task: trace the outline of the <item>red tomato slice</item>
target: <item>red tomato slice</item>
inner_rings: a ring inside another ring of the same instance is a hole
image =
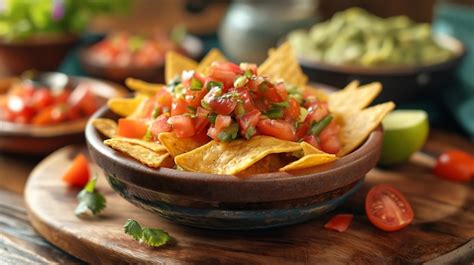
[[[182,98],[174,98],[173,101],[171,109],[171,116],[181,115],[182,114],[187,113],[188,109],[187,110],[187,105],[186,101]]]
[[[86,185],[90,178],[90,173],[87,158],[82,154],[78,154],[75,158],[72,163],[68,168],[62,178],[67,184],[77,187],[82,188]]]
[[[257,124],[257,128],[261,135],[262,134],[272,136],[283,140],[294,141],[296,140],[295,133],[292,125],[284,121],[280,120],[264,119],[266,120],[260,120]]]
[[[381,184],[371,188],[366,197],[365,206],[366,213],[371,223],[377,227],[385,231],[397,231],[409,225],[414,220],[414,213],[410,204],[400,192],[394,188],[388,185]]]
[[[173,116],[168,119],[168,123],[172,126],[173,130],[177,137],[181,138],[190,137],[194,135],[195,131],[192,119],[189,116],[185,115],[180,115],[176,116]]]
[[[217,134],[222,131],[222,130],[226,128],[231,124],[232,120],[230,116],[221,115],[217,115],[215,122],[214,128],[216,129]]]
[[[148,125],[143,121],[134,119],[130,119],[120,118],[118,124],[118,135],[124,137],[131,138],[135,138],[139,139],[143,138],[146,133],[148,129]]]
[[[210,123],[208,119],[209,111],[201,107],[197,107],[196,114],[196,116],[193,121],[194,121],[194,123],[195,133],[198,134],[204,131]]]
[[[471,180],[474,175],[474,157],[469,154],[459,150],[450,150],[440,155],[437,160],[436,164],[432,172],[437,176],[445,179],[457,181],[462,181],[466,182]]]
[[[324,226],[326,229],[335,231],[342,232],[346,231],[350,225],[353,219],[353,215],[351,214],[338,214],[331,218]]]
[[[168,121],[169,118],[167,114],[162,114],[153,122],[150,129],[154,139],[157,140],[160,133],[165,132],[171,132],[172,130],[172,128]]]
[[[300,115],[300,107],[298,103],[295,99],[291,98],[288,101],[288,107],[285,109],[284,116],[286,120],[294,121],[298,120],[298,119]]]

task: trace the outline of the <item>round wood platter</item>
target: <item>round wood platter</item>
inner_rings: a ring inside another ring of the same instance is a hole
[[[429,165],[434,161],[429,157],[418,152],[409,163],[390,171],[375,169],[370,172],[361,191],[336,213],[354,213],[354,221],[346,232],[340,233],[324,229],[323,225],[333,214],[302,224],[276,229],[252,231],[217,231],[191,228],[173,223],[132,205],[111,190],[97,165],[91,165],[95,174],[99,175],[98,188],[107,199],[107,208],[97,218],[79,219],[73,213],[76,203],[77,189],[68,188],[61,180],[62,174],[78,152],[88,153],[85,147],[68,146],[55,152],[40,163],[30,175],[25,191],[29,219],[37,231],[50,242],[69,253],[85,261],[92,263],[143,263],[176,264],[327,264],[352,263],[401,264],[427,262],[434,264],[450,262],[470,261],[474,259],[474,241],[469,242],[474,236],[474,185],[456,183],[439,180],[430,174]],[[390,184],[402,191],[413,206],[416,218],[413,224],[401,231],[391,233],[382,231],[372,226],[366,217],[363,205],[366,192],[372,186],[380,183]],[[136,219],[145,226],[162,228],[173,237],[172,242],[164,247],[154,249],[141,245],[123,232],[122,226],[128,218]]]

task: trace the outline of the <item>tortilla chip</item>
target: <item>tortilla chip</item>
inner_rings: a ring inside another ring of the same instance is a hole
[[[165,85],[163,84],[158,84],[150,83],[137,79],[131,78],[127,78],[125,81],[126,86],[135,91],[141,92],[149,95],[153,95],[165,87]]]
[[[182,168],[189,171],[206,173],[225,174],[236,174],[248,168],[269,154],[294,152],[302,149],[299,143],[281,140],[273,137],[265,136],[256,136],[248,140],[236,140],[229,143],[218,142],[214,140],[205,145],[186,153],[179,155],[175,157],[175,163]]]
[[[340,137],[339,137],[342,142],[343,147],[337,154],[338,157],[344,156],[357,148],[382,121],[385,116],[392,110],[394,109],[395,105],[393,102],[385,102],[387,103],[379,104],[355,113],[349,113],[339,116],[343,123],[341,128]]]
[[[343,90],[354,90],[358,88],[360,84],[358,80],[354,80],[350,82]]]
[[[154,168],[158,168],[165,160],[170,155],[166,152],[157,153],[149,149],[142,146],[122,141],[118,138],[113,138],[104,141],[104,144],[116,150],[123,152],[137,160],[141,163],[147,166]]]
[[[129,116],[135,112],[135,111],[140,105],[147,97],[144,96],[140,94],[139,94],[132,98],[113,98],[108,100],[107,105],[113,112],[120,116],[125,117]]]
[[[286,83],[295,85],[302,89],[304,88],[308,81],[308,77],[304,74],[297,60],[297,58],[289,42],[286,42],[272,52],[270,52],[268,57],[259,67],[257,72],[261,75],[265,75],[270,77],[273,79],[283,79]]]
[[[117,125],[116,121],[110,119],[102,118],[97,118],[92,121],[92,125],[101,133],[105,136],[109,138],[110,138],[114,137],[117,133]]]
[[[337,156],[332,154],[322,153],[318,153],[320,154],[312,154],[306,155],[301,158],[300,159],[289,164],[279,169],[281,171],[288,171],[313,167],[331,162],[337,159]]]
[[[300,143],[300,144],[302,148],[304,155],[317,154],[324,154],[326,153],[316,148],[312,145],[304,141]]]
[[[201,61],[199,64],[199,65],[196,70],[197,72],[201,73],[205,73],[208,67],[214,62],[227,62],[228,60],[218,49],[212,48],[207,54]]]
[[[270,154],[265,157],[248,168],[244,170],[237,174],[240,177],[249,177],[256,174],[259,174],[278,171],[280,167],[282,167],[289,163],[284,158],[282,154]]]
[[[181,154],[186,153],[203,145],[203,143],[195,140],[194,138],[179,138],[173,133],[167,132],[163,132],[165,133],[160,133],[158,138],[160,142],[167,150],[173,157],[177,156]]]
[[[382,87],[379,82],[375,82],[360,87],[356,89],[350,88],[349,90],[345,89],[330,94],[328,100],[329,110],[334,113],[351,113],[359,111],[363,109],[369,105],[378,95],[381,91]]]
[[[193,60],[186,57],[178,53],[171,51],[166,53],[165,64],[165,78],[166,84],[169,84],[176,76],[180,76],[183,71],[188,70],[194,70],[198,67],[198,63]]]
[[[166,152],[167,150],[164,146],[159,143],[146,141],[138,139],[129,138],[123,137],[117,137],[115,138],[114,138],[116,142],[122,142],[137,145],[141,146],[150,150],[158,153],[161,152]]]

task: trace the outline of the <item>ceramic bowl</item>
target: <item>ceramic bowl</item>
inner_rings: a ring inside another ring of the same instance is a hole
[[[6,152],[22,154],[37,155],[45,155],[59,148],[69,144],[80,143],[84,141],[84,129],[87,122],[87,118],[74,121],[62,123],[57,125],[45,126],[37,126],[14,123],[0,120],[0,152]],[[125,88],[111,83],[89,78],[81,77],[69,77],[71,83],[88,83],[92,88],[94,94],[105,102],[105,99],[113,97],[122,96],[127,93]],[[16,78],[5,78],[0,80],[0,94],[5,93]],[[59,73],[48,73],[48,75],[62,77],[66,75]]]
[[[89,122],[86,128],[86,140],[91,156],[104,171],[110,186],[124,198],[135,205],[178,223],[202,228],[234,230],[268,228],[298,223],[312,219],[334,209],[355,193],[362,184],[366,173],[374,167],[379,159],[383,134],[382,128],[378,127],[357,150],[331,163],[317,167],[288,173],[282,172],[259,174],[243,179],[235,176],[199,173],[180,171],[168,168],[152,169],[104,145],[102,137]],[[105,107],[95,114],[93,118],[104,117],[114,119],[118,117]]]
[[[82,68],[89,74],[96,77],[101,78],[120,83],[123,83],[126,78],[131,77],[150,82],[160,83],[164,83],[164,64],[157,65],[153,67],[140,67],[131,65],[123,67],[99,64],[92,58],[93,54],[89,53],[89,47],[85,47],[80,51],[79,60]],[[192,58],[198,59],[202,55],[203,49],[203,44],[198,38],[189,35],[183,40],[182,49]]]
[[[452,51],[454,55],[449,60],[434,64],[422,66],[379,67],[369,67],[338,65],[332,65],[302,57],[299,57],[299,62],[303,70],[312,81],[318,82],[341,88],[346,86],[351,80],[358,80],[363,84],[369,83],[376,80],[382,83],[384,89],[375,102],[394,101],[398,103],[403,102],[408,102],[429,94],[433,94],[438,90],[446,87],[446,85],[453,81],[456,69],[462,60],[466,52],[463,44],[458,40],[453,37],[446,35],[439,35],[437,39],[440,45]]]

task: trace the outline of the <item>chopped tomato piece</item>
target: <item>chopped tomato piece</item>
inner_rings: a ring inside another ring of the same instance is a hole
[[[260,120],[257,124],[258,131],[262,134],[272,136],[283,140],[294,141],[296,140],[294,130],[292,125],[284,121],[280,120],[264,119],[265,120]]]
[[[218,114],[223,115],[230,115],[235,108],[237,104],[236,100],[226,96],[220,96],[216,97],[212,97],[208,102],[209,107],[215,112]]]
[[[450,150],[440,155],[437,159],[436,164],[432,172],[437,176],[445,179],[457,181],[462,181],[466,182],[471,180],[474,176],[474,157],[467,153],[459,150]]]
[[[371,223],[377,227],[385,231],[397,231],[409,225],[414,220],[414,213],[410,204],[398,190],[388,185],[380,184],[370,189],[366,197],[365,206],[366,213]]]
[[[44,108],[53,104],[55,100],[54,97],[49,89],[43,88],[44,89],[39,89],[33,94],[32,103],[33,107],[37,109],[39,109]]]
[[[82,188],[86,185],[90,178],[90,173],[87,158],[82,154],[78,154],[75,158],[72,163],[68,168],[62,178],[69,185],[77,187]]]
[[[327,153],[332,154],[337,154],[340,150],[342,147],[342,145],[340,141],[337,136],[331,136],[331,137],[324,141],[322,141],[320,142],[321,150]]]
[[[346,231],[350,225],[353,219],[353,215],[351,214],[338,214],[331,218],[324,226],[327,229],[342,232]]]
[[[183,114],[187,112],[188,112],[186,101],[182,98],[174,98],[173,101],[171,109],[171,116],[174,116]]]
[[[312,124],[313,121],[319,121],[329,114],[329,111],[327,103],[319,102],[317,104],[313,104],[308,110],[308,114],[305,119],[305,122],[309,123],[307,124]]]
[[[217,131],[217,133],[221,132],[223,129],[227,127],[231,124],[232,120],[230,116],[221,115],[217,115],[215,123],[215,126],[214,126]]]
[[[179,115],[177,116],[173,116],[168,119],[168,123],[172,126],[172,130],[176,135],[177,137],[181,138],[190,137],[194,135],[195,131],[192,119],[189,116],[185,115]]]
[[[291,120],[294,121],[298,120],[298,119],[300,115],[300,108],[298,103],[295,99],[291,98],[288,101],[288,106],[285,110],[284,115],[285,119]]]
[[[251,133],[251,135],[249,135],[249,129],[254,131],[260,119],[261,113],[256,109],[254,109],[254,110],[245,114],[240,117],[237,117],[240,129],[240,134],[246,138],[250,138],[255,132]]]
[[[148,128],[147,124],[143,121],[142,120],[130,119],[120,118],[118,124],[118,135],[123,137],[134,138],[140,139],[144,137],[147,132]]]
[[[165,114],[162,114],[153,122],[150,129],[154,139],[157,140],[160,133],[166,132],[170,132],[172,131],[172,127],[171,126],[168,122],[169,117]]]
[[[209,124],[209,121],[208,116],[210,112],[207,110],[201,107],[197,107],[196,113],[196,117],[194,119],[194,123],[195,133],[198,134],[204,131],[206,131],[205,130]]]
[[[238,65],[232,64],[234,63],[220,62],[214,62],[211,66],[208,71],[208,77],[211,79],[219,81],[223,83],[224,87],[228,88],[232,87],[233,83],[237,76],[243,74],[243,72]]]
[[[319,150],[321,149],[321,148],[316,136],[312,135],[308,135],[310,136],[306,136],[303,138],[303,142],[304,141],[310,144]]]

